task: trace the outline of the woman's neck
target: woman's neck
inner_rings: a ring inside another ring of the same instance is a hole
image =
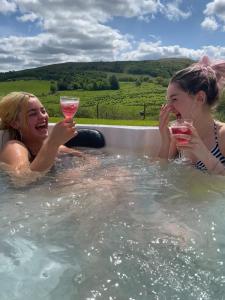
[[[36,156],[39,151],[40,150],[42,146],[44,141],[23,141],[22,139],[22,141],[27,148],[28,148],[32,155]]]
[[[214,126],[214,120],[212,114],[209,112],[208,112],[201,115],[201,114],[194,120],[193,124],[197,131],[200,137],[203,139],[207,137],[213,128]]]

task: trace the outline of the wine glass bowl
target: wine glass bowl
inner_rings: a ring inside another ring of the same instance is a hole
[[[191,133],[191,129],[186,125],[192,125],[192,120],[188,119],[178,119],[174,121],[170,124],[172,134],[175,135],[177,134],[188,135],[190,136],[192,132]],[[189,140],[187,137],[186,139],[184,135],[183,137],[176,137],[177,142],[179,142],[181,144],[187,144]]]
[[[61,110],[65,118],[73,118],[77,111],[79,106],[79,98],[76,97],[60,96],[60,104]]]
[[[188,136],[191,136],[192,132],[189,126],[187,125],[192,125],[193,123],[194,122],[190,119],[178,119],[172,122],[171,121],[170,127],[172,135],[174,135],[175,138],[177,142],[180,146],[188,144],[190,139],[189,140]],[[184,163],[190,163],[191,161],[188,157],[186,151],[187,150],[183,150],[179,149],[178,155],[179,153],[179,159]],[[183,136],[175,136],[178,135],[178,134]],[[187,137],[184,136],[186,135]]]

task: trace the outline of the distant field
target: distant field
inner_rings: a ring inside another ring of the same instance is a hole
[[[120,90],[87,91],[79,90],[57,92],[56,94],[50,95],[50,82],[48,81],[33,80],[27,81],[22,80],[20,81],[0,82],[0,95],[2,96],[12,91],[25,91],[33,93],[38,96],[46,107],[51,117],[60,117],[61,113],[59,107],[59,99],[60,95],[78,96],[80,99],[80,106],[76,117],[80,118],[122,120],[140,120],[144,118],[145,113],[145,120],[158,120],[159,109],[165,98],[166,88],[154,83],[143,83],[137,87],[134,82],[125,83],[120,81]]]
[[[1,82],[0,83],[0,96],[3,96],[10,92],[15,91],[24,91],[36,94],[37,95],[45,94],[49,93],[50,86],[50,82],[49,81],[33,80],[26,81],[24,80],[17,80],[19,81]]]
[[[81,125],[84,124],[104,125],[117,125],[136,126],[158,126],[158,121],[150,120],[120,120],[104,119],[100,119],[82,118],[75,118],[76,123]],[[62,120],[62,117],[51,117],[49,121],[49,122],[54,123],[58,122],[58,121]]]

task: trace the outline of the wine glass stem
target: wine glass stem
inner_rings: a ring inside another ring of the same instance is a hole
[[[183,155],[183,151],[181,150],[179,150],[179,154],[178,155],[180,160],[183,160],[184,156]]]

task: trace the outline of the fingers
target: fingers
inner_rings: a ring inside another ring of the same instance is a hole
[[[73,124],[74,122],[73,118],[65,118],[63,121],[63,122],[65,125],[69,124]]]
[[[169,113],[171,110],[171,106],[167,104],[163,104],[160,109],[160,113],[161,115],[165,113]]]
[[[68,134],[72,137],[77,135],[78,133],[76,127],[76,122],[72,119],[74,118],[67,118],[63,120],[63,126],[66,130]]]
[[[170,104],[163,104],[161,107],[159,116],[161,117],[159,118],[169,118],[169,115],[173,110]]]
[[[72,119],[64,119],[63,124],[65,127],[69,128],[73,128],[74,126],[74,129],[76,124],[75,121]]]
[[[190,145],[192,138],[192,136],[187,134],[173,134],[173,138],[175,139],[176,145],[178,147],[187,147],[185,146]]]

